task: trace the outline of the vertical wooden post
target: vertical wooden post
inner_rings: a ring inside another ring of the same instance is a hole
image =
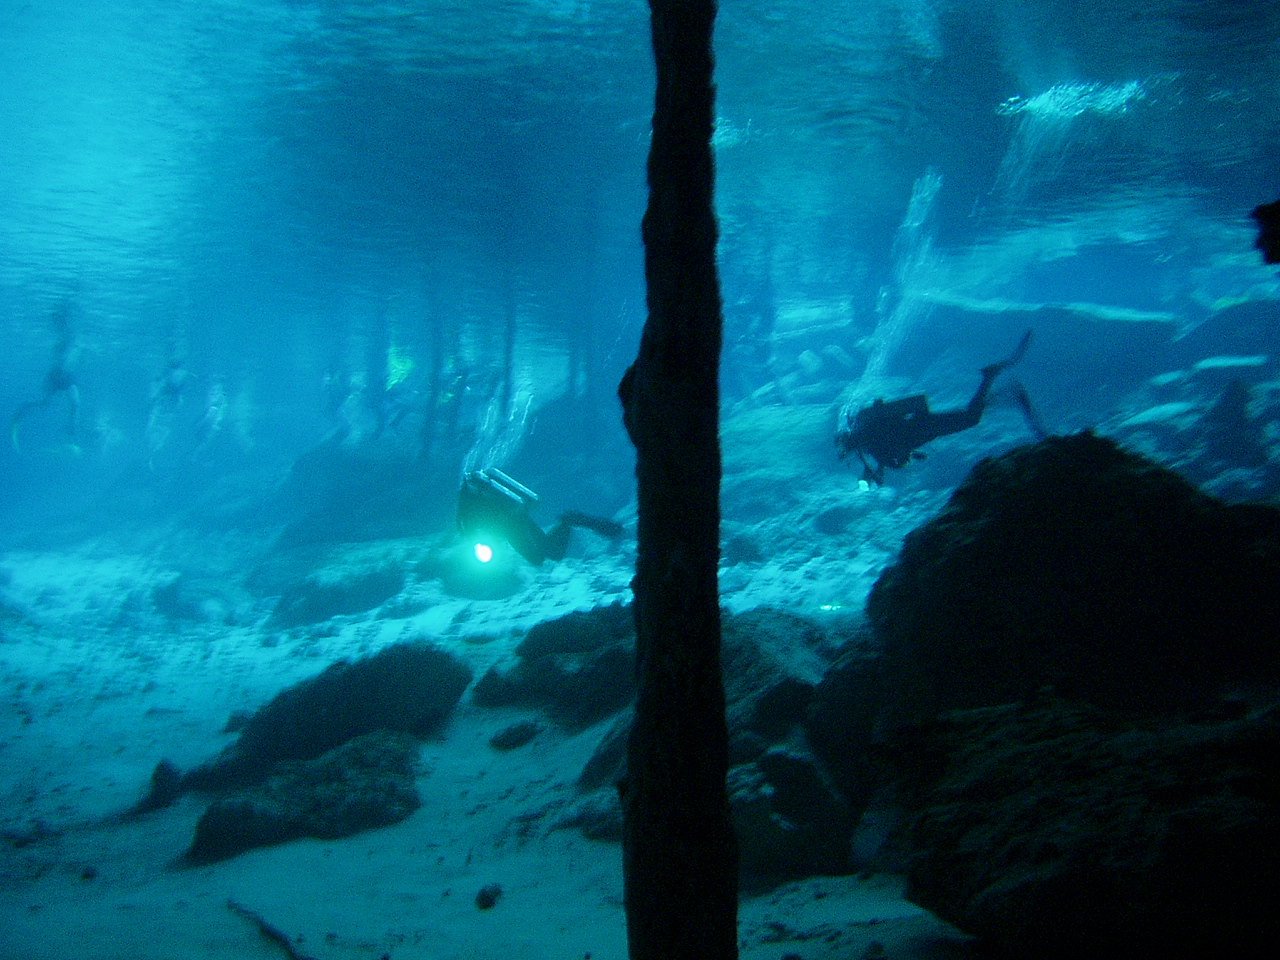
[[[637,451],[638,553],[634,580],[638,692],[635,722],[629,743],[627,780],[623,783],[625,899],[631,960],[730,960],[737,957],[737,856],[726,793],[728,750],[720,650],[721,627],[718,591],[720,452],[718,432],[718,373],[722,336],[721,300],[715,262],[717,227],[712,206],[714,175],[711,142],[714,114],[711,41],[716,11],[714,0],[650,0],[657,84],[648,172],[650,196],[643,224],[648,313],[637,358],[619,387],[626,427]]]

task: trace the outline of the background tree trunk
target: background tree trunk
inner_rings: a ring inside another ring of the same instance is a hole
[[[714,177],[711,144],[714,110],[711,44],[716,8],[714,0],[650,0],[657,86],[648,169],[650,197],[643,224],[649,312],[637,358],[619,388],[627,430],[637,450],[638,556],[634,583],[638,689],[636,717],[629,744],[627,778],[623,786],[625,899],[631,960],[723,960],[737,957],[737,854],[726,794],[728,759],[723,682],[721,673],[718,583],[720,453],[718,433],[718,370],[722,337],[721,303],[715,260],[717,229],[712,206]]]

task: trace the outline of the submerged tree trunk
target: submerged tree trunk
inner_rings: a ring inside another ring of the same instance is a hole
[[[637,450],[638,556],[634,582],[638,695],[623,797],[625,899],[631,960],[724,960],[737,957],[737,855],[726,794],[728,756],[723,683],[720,664],[720,616],[717,579],[721,464],[718,433],[718,371],[722,334],[721,307],[716,265],[711,140],[714,111],[711,44],[715,0],[650,0],[657,87],[648,171],[650,195],[643,226],[649,311],[637,359],[619,386],[627,430]]]

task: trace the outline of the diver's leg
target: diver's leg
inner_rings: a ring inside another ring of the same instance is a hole
[[[560,543],[561,536],[554,527],[550,533],[544,532],[528,515],[523,515],[518,518],[513,518],[504,529],[508,543],[530,563],[534,565],[540,565],[548,559],[559,559],[563,557],[568,537],[567,527],[562,538],[564,542]]]
[[[608,539],[617,539],[623,535],[624,529],[621,525],[611,519],[595,516],[574,511],[567,511],[560,516],[560,523],[570,526],[581,527],[592,531]]]
[[[981,381],[977,390],[965,410],[966,417],[971,421],[947,431],[949,433],[976,425],[980,420],[985,408],[990,390],[996,377],[1019,362],[1025,354],[1031,342],[1032,332],[1029,328],[1023,336],[1012,354],[1003,360],[981,368]]]
[[[992,380],[1002,372],[1019,363],[1025,354],[1030,344],[1032,336],[1032,330],[1028,329],[1010,356],[1003,360],[982,368],[982,373],[985,378],[989,375]]]
[[[80,408],[81,406],[79,389],[77,384],[73,383],[66,388],[66,392],[70,406],[68,435],[73,438],[77,436],[79,427]]]
[[[543,535],[543,551],[545,559],[558,561],[564,558],[567,552],[572,525],[561,518],[552,528]]]
[[[929,419],[920,424],[920,439],[913,449],[922,446],[930,440],[967,430],[978,424],[985,408],[986,392],[989,388],[989,383],[986,388],[980,388],[981,397],[977,394],[967,407],[963,409],[930,414]]]
[[[929,414],[927,421],[927,434],[930,439],[952,434],[974,427],[979,423],[984,412],[994,380],[1007,367],[1007,361],[982,368],[981,381],[974,394],[964,409]]]
[[[22,423],[32,412],[43,408],[43,401],[27,401],[19,406],[13,415],[11,421],[11,443],[15,451],[20,452],[19,430]]]

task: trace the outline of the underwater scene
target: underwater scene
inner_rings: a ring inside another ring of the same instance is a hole
[[[0,959],[619,960],[628,955],[620,800],[635,696],[636,460],[617,395],[649,316],[642,231],[656,77],[648,5],[640,0],[0,0],[0,564]],[[1280,5],[1232,0],[722,0],[715,24],[715,203],[722,316],[719,588],[730,767],[726,784],[739,858],[738,952],[749,960],[1273,956],[1280,934],[1280,279]]]

